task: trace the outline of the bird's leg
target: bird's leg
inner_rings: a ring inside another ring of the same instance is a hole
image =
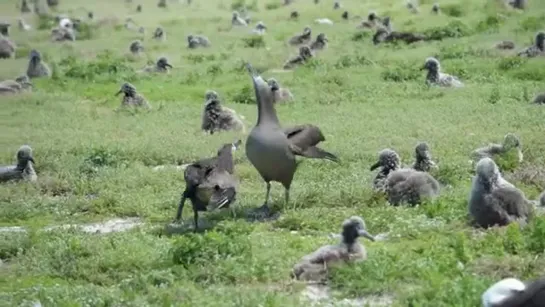
[[[259,208],[257,210],[258,212],[256,213],[260,216],[265,217],[269,215],[270,211],[269,204],[270,196],[271,184],[270,182],[266,182],[266,196],[264,204]]]
[[[194,209],[194,232],[196,233],[198,229],[198,212],[196,207],[192,208]]]
[[[182,219],[181,218],[182,213],[186,198],[186,195],[185,190],[182,194],[181,199],[179,203],[179,204],[176,216],[173,222],[178,222]]]

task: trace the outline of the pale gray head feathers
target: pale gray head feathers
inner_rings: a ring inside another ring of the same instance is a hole
[[[412,168],[418,171],[428,172],[432,168],[436,166],[432,159],[431,152],[428,144],[424,142],[421,142],[416,146],[415,151],[415,162]]]
[[[219,97],[218,93],[212,90],[207,90],[205,93],[205,102],[209,101],[210,100],[215,99],[215,100],[219,99]]]

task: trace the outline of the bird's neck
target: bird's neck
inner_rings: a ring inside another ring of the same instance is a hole
[[[219,169],[229,171],[227,172],[232,173],[234,168],[233,157],[231,148],[226,148],[228,149],[223,150],[220,153],[218,157],[218,167]]]
[[[427,75],[427,79],[430,81],[434,82],[438,81],[439,77],[439,72],[435,70],[430,70]]]
[[[18,161],[17,165],[17,169],[22,171],[23,170],[28,166],[31,165],[31,161],[25,160],[22,160]]]
[[[263,124],[279,126],[279,122],[274,105],[272,101],[272,99],[259,99],[258,104],[258,114],[257,125],[263,125]],[[271,95],[272,97],[272,92]]]

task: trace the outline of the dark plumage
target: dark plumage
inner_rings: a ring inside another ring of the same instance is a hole
[[[435,14],[439,14],[440,12],[440,7],[438,3],[434,3],[432,7],[432,13]]]
[[[54,8],[58,6],[59,2],[58,0],[47,0],[47,5],[52,8]]]
[[[298,11],[292,11],[290,14],[290,19],[295,19],[295,20],[299,18],[299,14]]]
[[[387,43],[402,41],[408,44],[415,43],[413,42],[424,41],[428,39],[424,34],[407,32],[401,32],[393,31],[389,32],[386,28],[379,27],[373,37],[372,41],[376,45],[382,42]]]
[[[0,34],[2,34],[4,36],[9,36],[10,29],[11,25],[10,23],[0,22]]]
[[[310,47],[312,51],[317,51],[322,50],[326,48],[328,43],[328,40],[325,34],[324,33],[320,33],[316,38],[316,40],[311,43]]]
[[[536,34],[535,40],[535,44],[518,53],[517,55],[523,57],[530,57],[528,58],[545,55],[545,32],[540,32]]]
[[[283,67],[285,69],[291,69],[303,64],[308,60],[313,57],[313,54],[309,46],[305,45],[304,45],[299,48],[299,53],[298,55],[287,60]]]
[[[21,0],[21,13],[30,13],[31,11],[31,9],[30,8],[27,0]]]
[[[526,8],[527,4],[527,0],[511,0],[509,3],[513,8],[523,10]]]
[[[381,167],[380,171],[378,172],[373,181],[373,188],[377,191],[385,191],[385,181],[388,175],[393,171],[399,169],[401,164],[399,155],[393,150],[387,148],[380,151],[379,154],[378,161],[370,167],[370,170],[373,171],[379,167]]]
[[[226,107],[222,106],[217,93],[213,91],[207,91],[205,94],[205,105],[202,117],[201,129],[212,134],[218,131],[240,131],[244,132],[245,130],[244,124],[238,114],[233,110]]]
[[[334,4],[333,9],[336,10],[341,8],[341,5],[339,1],[334,1]]]
[[[115,94],[116,96],[122,93],[124,94],[121,106],[125,106],[144,107],[151,110],[151,107],[146,99],[142,95],[138,93],[135,87],[131,84],[126,82],[121,87],[119,91]]]
[[[139,53],[144,51],[144,47],[141,41],[140,40],[136,40],[131,43],[129,47],[130,52],[135,55],[138,55]]]
[[[166,33],[162,27],[157,27],[153,34],[153,38],[157,40],[164,41],[166,41]]]
[[[17,164],[12,166],[0,166],[0,182],[4,182],[12,180],[22,180],[35,181],[37,178],[37,176],[33,166],[35,162],[32,155],[32,151],[31,147],[27,145],[24,145],[19,148],[16,155],[17,159]]]
[[[432,158],[429,146],[427,143],[423,142],[417,145],[415,149],[415,161],[412,168],[418,171],[427,172],[436,167],[436,165]]]
[[[329,245],[323,246],[310,254],[306,255],[294,266],[291,274],[293,278],[300,280],[315,281],[324,281],[329,267],[335,264],[344,262],[346,263],[363,261],[367,259],[367,255],[365,247],[358,241],[358,237],[364,237],[375,242],[375,238],[367,232],[364,220],[358,216],[353,216],[343,222],[342,229],[342,241],[335,245]]]
[[[204,36],[200,35],[194,35],[190,34],[187,38],[188,44],[188,48],[193,49],[200,47],[209,47],[211,44],[208,38]]]
[[[338,157],[316,146],[320,143],[326,140],[320,129],[317,126],[309,124],[305,124],[303,125],[298,125],[285,128],[284,131],[290,144],[290,149],[293,154],[310,158],[326,159],[335,162],[339,162]]]
[[[167,1],[165,0],[159,0],[157,6],[160,8],[166,8],[167,6]]]
[[[536,95],[532,101],[532,103],[539,104],[545,104],[545,92],[541,93],[540,93]]]
[[[26,73],[28,77],[31,78],[50,77],[51,73],[50,69],[46,63],[42,61],[41,55],[38,51],[33,49],[30,53],[30,58]]]
[[[304,29],[302,34],[299,34],[294,36],[288,40],[288,43],[295,46],[304,44],[308,44],[311,40],[312,31],[310,27],[306,26]]]
[[[471,191],[469,198],[469,212],[476,226],[487,228],[495,225],[504,226],[515,221],[526,223],[531,214],[532,205],[526,198],[523,192],[506,182],[502,177],[496,164],[492,159],[485,157],[478,162],[476,166],[476,174],[473,179]]]
[[[186,199],[190,199],[192,203],[194,215],[195,233],[198,229],[198,211],[211,211],[223,208],[229,208],[232,203],[236,200],[236,194],[237,182],[234,176],[233,150],[240,145],[240,140],[233,144],[229,143],[222,146],[219,150],[216,157],[204,159],[194,162],[185,169],[184,174],[184,179],[186,183],[186,187],[181,197],[175,219],[175,223],[181,220],[183,208]]]
[[[171,64],[168,63],[168,59],[165,57],[160,57],[154,65],[148,66],[143,69],[143,72],[156,73],[165,73],[169,71],[169,67],[170,69],[172,68]]]
[[[138,4],[140,5],[137,5],[136,11],[139,13],[142,12],[142,5]]]
[[[541,276],[541,278],[532,282],[524,283],[517,279],[513,278],[507,278],[500,281],[493,285],[483,294],[482,299],[483,307],[541,307],[545,301],[545,278]]]
[[[279,122],[274,105],[274,96],[268,83],[247,62],[247,67],[250,74],[255,92],[258,110],[258,116],[257,123],[248,136],[246,144],[246,154],[250,162],[257,170],[266,184],[267,189],[265,202],[261,209],[269,212],[269,200],[271,181],[281,182],[285,189],[285,204],[289,203],[289,194],[291,185],[297,166],[295,155],[316,158],[324,158],[336,161],[336,157],[316,147],[319,142],[324,140],[322,133],[312,125],[303,125],[282,129]]]
[[[344,20],[348,20],[349,19],[349,15],[348,11],[344,11],[341,16]]]

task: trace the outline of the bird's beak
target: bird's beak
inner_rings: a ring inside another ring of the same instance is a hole
[[[358,230],[358,234],[361,236],[366,238],[372,241],[375,241],[375,238],[365,230]]]
[[[27,159],[32,162],[34,165],[35,163],[35,159],[34,161],[33,157],[31,157]]]
[[[168,63],[166,63],[165,66],[169,67],[170,68],[174,68]]]
[[[425,65],[420,68],[421,71],[427,69],[427,67]]]
[[[371,172],[372,171],[379,167],[380,165],[381,167],[381,165],[380,161],[378,161],[370,167]]]
[[[114,95],[117,96],[123,91],[121,89]]]

